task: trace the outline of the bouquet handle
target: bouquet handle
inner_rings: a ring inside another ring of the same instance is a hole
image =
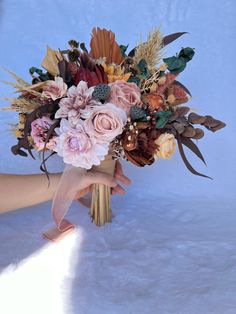
[[[93,184],[92,193],[92,198],[90,210],[90,214],[92,222],[94,222],[97,226],[101,226],[109,222],[111,222],[112,218],[112,211],[110,205],[110,196],[111,188],[103,184],[99,184],[95,183],[97,184]],[[112,155],[107,155],[104,161],[103,160],[99,166],[95,166],[94,165],[93,170],[109,174],[113,176],[115,170],[116,160],[112,159]]]

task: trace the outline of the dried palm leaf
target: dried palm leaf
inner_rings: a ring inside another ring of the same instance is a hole
[[[150,71],[155,71],[156,69],[156,65],[160,62],[162,58],[163,38],[161,34],[159,27],[152,32],[149,33],[149,34],[147,42],[142,43],[136,48],[134,58],[135,63],[137,64],[144,58],[147,63],[148,67]]]
[[[47,45],[47,49],[46,54],[42,62],[42,67],[44,67],[48,72],[54,76],[55,76],[59,75],[60,71],[58,66],[59,62],[63,60],[62,54],[58,51],[53,50],[53,49],[48,46]]]
[[[120,48],[116,41],[115,40],[115,34],[111,31],[104,29],[97,28],[93,28],[92,33],[92,37],[90,43],[91,51],[90,53],[94,59],[106,58],[106,63],[109,64],[113,63],[118,64],[122,62],[124,58],[121,53]]]

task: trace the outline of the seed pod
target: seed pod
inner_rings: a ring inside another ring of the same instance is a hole
[[[191,138],[196,139],[201,139],[204,135],[204,131],[202,129],[198,128],[195,129],[196,134]]]
[[[186,137],[191,138],[194,136],[195,136],[196,132],[194,128],[191,126],[187,126],[182,134],[182,136]]]
[[[136,134],[129,133],[125,134],[122,144],[123,148],[127,151],[131,151],[137,148],[137,136]]]
[[[203,124],[206,120],[207,118],[203,116],[201,116],[197,114],[192,112],[192,114],[191,112],[188,116],[188,121],[193,124]]]
[[[138,120],[146,117],[146,113],[144,109],[140,108],[137,106],[133,106],[132,108],[131,106],[130,113],[131,120]]]
[[[110,89],[111,89],[109,85],[105,84],[100,84],[95,87],[93,92],[92,95],[93,98],[99,101],[104,101],[109,97],[110,93]]]

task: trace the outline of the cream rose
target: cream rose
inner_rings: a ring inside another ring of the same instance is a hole
[[[174,135],[172,134],[167,133],[163,133],[155,140],[155,144],[159,145],[158,146],[158,148],[154,155],[154,158],[157,159],[157,158],[170,159],[172,156],[176,148],[176,144]]]
[[[127,121],[127,117],[125,111],[121,109],[116,107],[115,104],[107,103],[103,105],[99,105],[89,108],[90,112],[86,111],[87,118],[84,123],[86,132],[92,137],[93,137],[99,142],[103,142],[108,143],[112,141],[115,137],[123,132],[123,128]],[[81,115],[83,118],[83,113]]]

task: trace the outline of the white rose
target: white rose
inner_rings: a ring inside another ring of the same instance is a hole
[[[172,156],[176,148],[176,143],[175,138],[173,134],[166,133],[162,133],[155,141],[155,145],[156,143],[158,146],[158,148],[154,155],[154,158],[157,159],[157,158],[170,159]]]

